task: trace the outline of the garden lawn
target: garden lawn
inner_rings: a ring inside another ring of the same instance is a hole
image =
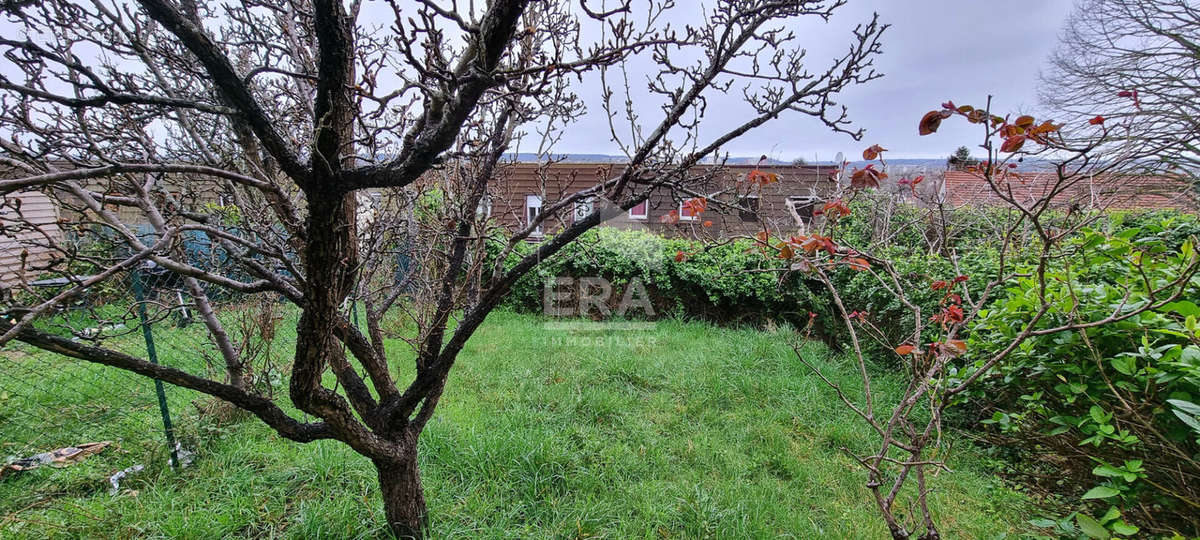
[[[658,322],[652,330],[593,334],[546,330],[538,317],[496,312],[470,341],[458,361],[439,409],[421,439],[421,460],[433,538],[886,538],[887,532],[870,501],[863,473],[840,448],[864,449],[873,439],[828,389],[795,358],[788,333],[725,329],[699,323]],[[163,453],[147,450],[143,423],[127,422],[90,428],[94,437],[116,439],[121,446],[64,469],[43,468],[0,479],[0,538],[216,538],[221,537],[370,538],[383,536],[381,507],[372,465],[338,442],[326,441],[304,445],[285,441],[255,420],[221,421],[177,406],[182,432],[197,454],[195,462],[177,474],[166,468]],[[1032,504],[994,478],[977,455],[961,443],[951,473],[937,476],[932,501],[947,538],[993,538],[1023,530]],[[853,367],[812,342],[802,349],[828,376],[848,389],[859,388]],[[25,348],[1,353],[22,355],[23,365],[51,365],[60,375],[93,368]],[[147,470],[130,476],[116,497],[108,494],[107,475],[136,463],[147,463]],[[889,401],[898,393],[895,379],[877,379],[877,400]],[[18,435],[0,426],[0,442]],[[135,414],[156,415],[158,410],[147,406]]]

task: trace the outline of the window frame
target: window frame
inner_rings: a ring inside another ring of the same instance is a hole
[[[544,199],[541,195],[528,194],[525,198],[525,218],[524,223],[526,228],[530,226],[535,218],[541,217]],[[544,221],[538,224],[530,233],[530,236],[541,236],[544,234],[543,229]],[[534,217],[530,215],[530,209],[537,208],[537,213]]]
[[[636,205],[628,210],[628,215],[629,219],[641,221],[648,220],[649,208],[649,198]],[[634,212],[639,206],[643,209],[640,214]]]
[[[595,212],[595,207],[596,197],[585,197],[585,198],[575,201],[572,207],[572,219],[574,223],[585,218],[592,213]],[[587,212],[581,215],[579,211],[583,208],[587,208]]]

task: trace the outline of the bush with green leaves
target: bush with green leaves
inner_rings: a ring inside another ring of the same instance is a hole
[[[665,238],[645,231],[602,228],[586,233],[579,241],[516,282],[507,304],[518,311],[541,312],[547,282],[559,277],[601,277],[609,281],[618,295],[633,278],[645,285],[656,315],[692,318],[725,323],[761,324],[769,320],[803,326],[813,319],[814,335],[838,348],[846,337],[835,317],[833,304],[822,284],[799,272],[780,275],[785,261],[765,257],[752,240],[741,239],[710,245],[683,238]],[[846,309],[862,312],[883,335],[883,343],[898,341],[903,330],[911,327],[910,315],[894,296],[879,288],[868,274],[841,267],[830,274],[838,282]],[[949,258],[897,246],[883,247],[906,282],[921,283],[956,277],[958,270],[972,276],[967,285],[981,285],[996,267],[995,252],[987,249],[972,250],[960,257],[957,270]],[[913,297],[926,314],[934,314],[943,295],[933,291]],[[864,343],[875,359],[891,361],[890,347],[871,341]]]
[[[1000,445],[1019,449],[1032,462],[1043,460],[1051,487],[1078,496],[1081,508],[1074,521],[1085,536],[1100,537],[1096,524],[1109,535],[1136,534],[1135,522],[1159,532],[1200,530],[1200,361],[1200,308],[1194,301],[1200,297],[1200,277],[1179,275],[1192,256],[1193,240],[1175,241],[1180,225],[1196,221],[1165,213],[1153,218],[1139,217],[1141,227],[1120,227],[1121,220],[1105,223],[1105,230],[1089,230],[1067,245],[1068,258],[1048,273],[1046,294],[1052,308],[1037,322],[1036,330],[1073,322],[1103,320],[1149,302],[1157,307],[1134,316],[1079,330],[1032,337],[987,376],[971,397],[974,405],[990,414],[983,422],[994,428],[984,435]],[[1022,278],[986,309],[969,336],[969,349],[982,358],[1013,337],[1042,305],[1035,277]],[[1182,277],[1190,280],[1186,292],[1178,299],[1147,298],[1144,291]]]
[[[806,322],[810,311],[825,312],[829,302],[812,294],[812,289],[796,278],[780,279],[778,272],[781,262],[765,258],[749,241],[739,240],[708,246],[684,238],[666,238],[644,231],[601,228],[587,233],[576,242],[516,282],[507,301],[509,306],[521,311],[542,311],[546,282],[559,278],[602,277],[620,291],[636,278],[645,286],[656,316],[671,316],[709,320],[724,323],[760,323],[768,318],[780,322]]]
[[[1007,226],[1015,216],[1005,208],[966,206],[955,208],[936,204],[914,205],[898,199],[892,194],[876,192],[870,193],[858,192],[849,203],[850,213],[837,221],[835,232],[840,244],[878,251],[895,249],[912,255],[925,253],[944,256],[956,251],[964,253],[972,252],[982,247],[992,248],[999,245]]]
[[[1103,224],[1106,231],[1114,234],[1122,231],[1136,229],[1143,235],[1156,237],[1164,241],[1169,248],[1176,249],[1182,246],[1183,242],[1191,238],[1200,237],[1200,221],[1196,215],[1183,213],[1175,210],[1152,210],[1150,211],[1122,211],[1109,214]]]

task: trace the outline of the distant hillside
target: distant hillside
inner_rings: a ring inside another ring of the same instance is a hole
[[[627,161],[625,157],[621,156],[602,154],[553,154],[554,161],[559,161],[573,163],[619,163]],[[504,156],[506,160],[514,159],[519,162],[532,162],[545,161],[545,158],[537,154],[531,153],[523,153],[511,154],[511,153]]]
[[[908,169],[923,169],[931,171],[946,170],[946,158],[896,158],[887,160],[889,167]],[[602,154],[568,153],[554,155],[555,161],[571,163],[622,163],[626,161],[625,156]],[[1047,165],[1046,161],[1030,159],[1018,164],[1017,170],[1030,171],[1042,169]],[[532,162],[544,160],[539,155],[532,153],[507,154],[505,159],[514,159],[519,162]],[[760,157],[729,157],[726,164],[737,165],[754,164],[759,162]],[[837,164],[831,160],[807,161],[803,163],[809,165],[830,166]],[[869,162],[858,160],[849,162],[848,168],[864,168]],[[769,165],[789,165],[791,161],[769,159],[763,163]],[[712,163],[709,159],[703,163]]]
[[[622,163],[628,160],[623,156],[602,154],[569,153],[565,154],[553,154],[554,160],[571,163]],[[545,159],[535,153],[519,153],[517,154],[506,154],[505,159],[514,159],[519,162],[537,162]],[[758,163],[760,157],[729,157],[727,164],[753,164]],[[772,165],[784,165],[792,162],[769,159],[764,163]]]

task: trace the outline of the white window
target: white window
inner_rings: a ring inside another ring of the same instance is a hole
[[[805,225],[812,224],[815,208],[821,201],[818,197],[812,196],[789,196],[787,199],[787,205],[790,212],[792,214],[798,225]]]
[[[526,226],[534,222],[541,215],[542,209],[542,197],[538,195],[527,195],[526,200]],[[539,236],[543,234],[542,224],[540,222],[531,234],[535,236]]]
[[[573,219],[577,222],[584,219],[593,212],[595,203],[594,198],[590,197],[575,202],[574,205]]]
[[[642,201],[642,202],[629,209],[628,214],[630,219],[637,220],[646,220],[648,216],[648,201]]]

